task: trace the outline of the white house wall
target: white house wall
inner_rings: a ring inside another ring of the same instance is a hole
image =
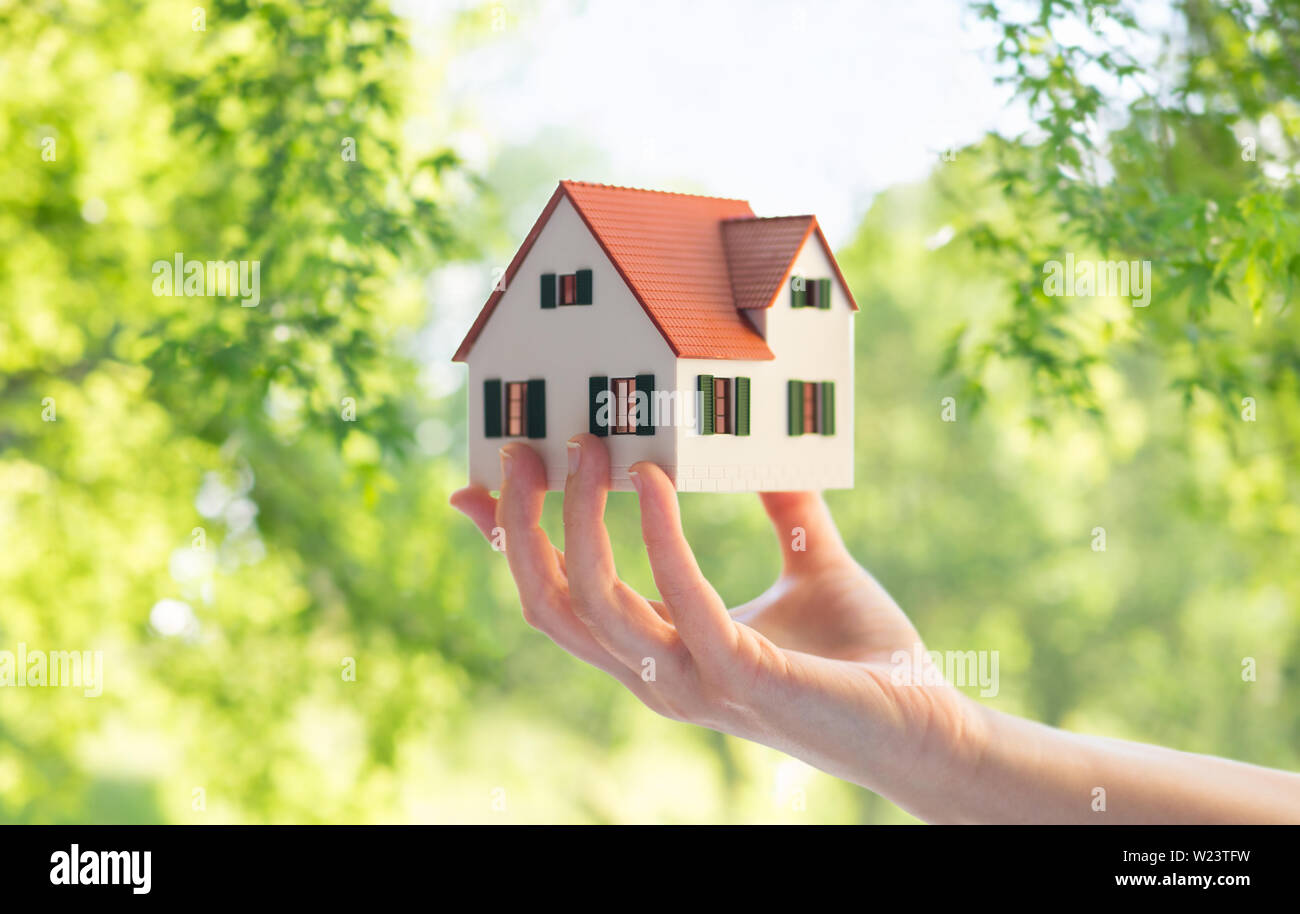
[[[838,282],[833,280],[831,309],[791,308],[788,282],[761,320],[767,342],[776,357],[774,361],[679,360],[677,370],[678,389],[694,389],[698,374],[751,378],[750,415],[751,435],[698,435],[692,430],[678,430],[676,480],[679,491],[778,491],[853,487],[854,399],[853,395],[854,315]],[[835,381],[835,435],[788,435],[788,380]],[[798,255],[793,272],[811,279],[836,276],[817,237],[811,236]]]
[[[500,484],[499,448],[510,441],[521,441],[537,451],[546,466],[549,489],[562,489],[567,475],[566,440],[589,429],[589,377],[594,376],[624,377],[654,373],[657,386],[667,386],[676,375],[676,358],[567,198],[561,199],[469,352],[468,410],[470,482],[496,491]],[[539,378],[546,380],[546,438],[538,439],[509,437],[487,438],[484,433],[483,380],[524,381]],[[650,460],[668,468],[676,465],[676,436],[671,428],[658,428],[653,436],[612,435],[604,439],[610,451],[614,489],[630,489],[626,468],[639,460]],[[540,276],[545,273],[568,274],[581,269],[593,270],[593,304],[540,308]]]

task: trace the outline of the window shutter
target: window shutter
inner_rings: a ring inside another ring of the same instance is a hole
[[[502,382],[498,379],[484,380],[484,399],[485,437],[492,438],[498,438],[502,436]]]
[[[541,308],[546,309],[555,308],[557,303],[557,279],[556,274],[550,273],[546,273],[541,275]]]
[[[541,379],[527,381],[526,394],[526,427],[527,437],[534,439],[546,438],[545,380]]]
[[[594,435],[607,436],[609,432],[608,423],[602,424],[598,422],[598,414],[600,407],[599,399],[601,393],[609,391],[609,378],[602,376],[591,376],[589,380],[589,432]],[[607,417],[612,417],[613,405],[607,400],[608,407],[607,412]]]
[[[802,434],[803,422],[803,382],[791,379],[788,383],[788,434],[793,436]]]
[[[800,276],[791,276],[791,305],[795,308],[805,307],[807,302],[807,291],[806,282]],[[799,288],[801,281],[803,284],[804,288]]]
[[[817,281],[818,287],[818,308],[825,310],[831,307],[831,279],[821,279]]]
[[[748,436],[750,432],[750,378],[744,377],[735,378],[736,420],[735,435],[740,436]]]
[[[700,394],[699,425],[701,435],[714,435],[714,406],[713,375],[698,375],[697,380],[697,390]]]
[[[592,270],[588,269],[578,270],[576,274],[576,304],[581,305],[589,305],[593,303]]]
[[[654,435],[655,431],[653,411],[654,401],[655,375],[651,374],[643,374],[635,376],[636,389],[637,393],[645,392],[646,396],[644,403],[644,412],[639,418],[636,435]]]
[[[822,382],[822,416],[821,435],[835,435],[835,417],[834,382]]]

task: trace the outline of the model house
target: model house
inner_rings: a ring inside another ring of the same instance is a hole
[[[746,201],[564,181],[556,189],[453,357],[469,364],[469,481],[493,489],[500,487],[499,448],[510,441],[524,441],[538,452],[547,467],[548,488],[563,489],[567,471],[566,440],[583,431],[604,437],[610,453],[612,488],[631,489],[626,469],[640,459],[660,464],[682,491],[800,490],[853,487],[853,317],[857,307],[814,216],[757,218]]]

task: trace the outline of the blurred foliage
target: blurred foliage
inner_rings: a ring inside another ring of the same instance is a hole
[[[522,624],[505,564],[445,502],[464,479],[463,394],[426,383],[427,334],[463,332],[447,302],[427,303],[429,271],[472,270],[485,288],[519,240],[519,199],[543,200],[557,178],[553,143],[516,149],[471,175],[420,112],[437,96],[440,64],[412,54],[410,26],[378,2],[206,4],[204,30],[194,30],[193,4],[123,0],[0,3],[0,85],[0,171],[0,648],[104,650],[104,695],[91,699],[72,689],[0,689],[0,821],[258,822],[323,821],[909,821],[887,802],[763,748],[662,720]],[[891,588],[935,649],[998,649],[1002,690],[990,703],[1054,723],[1296,768],[1299,740],[1295,455],[1294,324],[1271,253],[1285,240],[1287,183],[1242,173],[1219,144],[1178,143],[1167,156],[1133,125],[1131,157],[1109,183],[1065,178],[1041,142],[988,140],[917,185],[882,193],[840,261],[858,297],[858,488],[828,496],[853,551]],[[1056,250],[1192,250],[1198,221],[1173,217],[1169,198],[1210,188],[1225,226],[1204,240],[1232,294],[1257,256],[1258,308],[1157,296],[1145,313],[1113,300],[1040,301],[1038,266]],[[685,525],[705,570],[731,602],[751,598],[773,576],[779,556],[756,498],[685,497]],[[243,309],[235,298],[154,296],[151,265],[178,252],[193,260],[260,260],[261,305]],[[1245,13],[1228,11],[1219,66],[1196,77],[1221,82],[1251,117],[1292,117],[1289,75],[1252,67],[1253,43],[1228,33]],[[608,514],[621,572],[651,592],[633,498],[615,494]],[[1229,424],[1222,403],[1230,379],[1261,401],[1258,423]],[[1024,38],[1008,62],[1032,62],[1043,42]],[[484,29],[481,10],[457,25],[468,41]],[[558,496],[550,497],[546,523],[561,543]],[[958,397],[958,422],[940,421],[942,397]],[[1259,682],[1241,682],[1244,656],[1258,659]],[[1019,356],[1048,365],[1027,385]],[[1091,550],[1095,526],[1107,528],[1108,551]],[[1131,213],[1116,195],[1144,189]],[[1239,208],[1249,193],[1276,210]],[[1204,388],[1184,405],[1185,377]]]
[[[1119,0],[1047,0],[1029,4],[979,1],[971,5],[997,29],[995,56],[1006,82],[1031,113],[1033,128],[1020,137],[991,137],[986,145],[1003,198],[996,217],[974,216],[957,226],[1006,275],[1011,306],[989,330],[957,341],[970,396],[982,398],[981,376],[993,359],[1018,363],[1037,392],[1096,410],[1097,398],[1090,367],[1136,350],[1160,353],[1169,366],[1169,380],[1189,404],[1199,396],[1220,405],[1227,425],[1237,426],[1243,398],[1252,397],[1275,418],[1276,443],[1295,459],[1300,429],[1294,422],[1300,354],[1300,319],[1293,304],[1300,282],[1300,4],[1293,0],[1176,0],[1168,6]],[[1045,294],[1043,265],[1068,251],[1103,259],[1152,262],[1153,292],[1150,306],[1109,316],[1090,313],[1071,298]]]

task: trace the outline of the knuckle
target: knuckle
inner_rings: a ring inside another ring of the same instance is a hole
[[[524,621],[533,628],[544,632],[548,631],[555,616],[555,607],[564,604],[564,595],[560,593],[554,588],[549,588],[541,597],[533,597],[521,601],[521,608]]]
[[[569,604],[572,611],[579,620],[589,625],[593,625],[599,615],[602,605],[605,601],[604,596],[592,592],[589,588],[580,587],[571,589],[569,597]]]
[[[697,573],[688,577],[676,578],[667,582],[659,588],[666,603],[684,605],[701,601],[710,598],[713,593],[712,587],[704,577]]]
[[[534,604],[526,602],[522,604],[522,616],[526,624],[535,629],[540,630],[543,628],[542,614]]]

